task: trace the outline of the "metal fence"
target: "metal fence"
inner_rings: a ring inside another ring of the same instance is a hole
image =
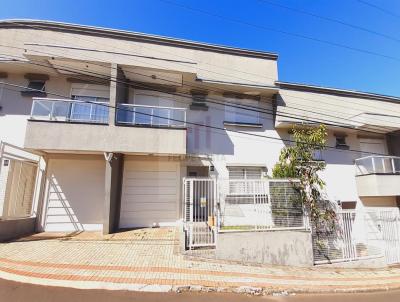
[[[72,122],[99,123],[108,123],[109,117],[109,112],[108,103],[100,102],[92,103],[76,100],[56,99],[40,98],[33,98],[33,100],[30,119],[55,121]]]
[[[337,210],[336,216],[335,231],[324,230],[323,227],[312,227],[299,199],[295,181],[270,179],[262,180],[248,180],[244,179],[226,180],[207,178],[184,178],[183,183],[183,205],[184,228],[186,235],[186,246],[190,249],[215,246],[219,232],[240,231],[297,230],[302,229],[312,231],[314,264],[322,264],[374,258],[384,258],[387,264],[400,263],[400,213],[398,208],[388,209],[389,208],[360,211],[350,210]]]
[[[186,123],[186,110],[183,108],[166,107],[152,106],[139,105],[127,104],[118,104],[116,119],[117,123],[121,124],[132,125],[160,126],[173,127],[184,127]]]
[[[384,247],[384,254],[387,265],[388,264],[400,263],[400,215],[398,207],[390,210],[369,211],[367,214],[374,223],[373,227],[376,229],[376,233],[380,235],[376,239],[380,245]]]
[[[340,262],[379,257],[384,256],[384,247],[385,243],[377,219],[377,212],[357,212],[353,210],[349,211],[336,212],[336,228],[334,232],[313,229],[313,240],[314,260],[315,264],[319,264]]]
[[[291,229],[304,229],[308,227],[308,220],[305,214],[293,181],[285,180],[225,180],[219,181],[218,187],[220,191],[219,231],[246,230]]]

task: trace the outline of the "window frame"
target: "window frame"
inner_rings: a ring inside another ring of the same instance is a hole
[[[23,96],[40,97],[45,97],[47,96],[46,89],[46,80],[40,79],[28,79],[28,81],[27,88],[21,91],[21,95]],[[40,83],[42,84],[40,89],[38,89],[38,87],[33,86],[37,84]]]
[[[227,166],[228,174],[229,179],[234,179],[255,180],[259,180],[263,179],[263,175],[266,171],[265,172],[266,168],[262,166]],[[231,174],[233,169],[241,170],[243,177],[240,178],[236,177],[230,177],[232,176]],[[259,170],[260,174],[260,177],[255,178],[253,177],[249,178],[249,173],[251,169],[255,170]]]
[[[235,103],[234,105],[230,104],[225,104],[224,109],[224,125],[242,126],[247,127],[262,127],[261,121],[261,117],[260,112],[257,111],[247,110],[239,107],[244,107],[248,106],[259,107],[260,101],[250,99],[246,99],[228,98],[228,100]],[[238,107],[234,107],[237,105]]]

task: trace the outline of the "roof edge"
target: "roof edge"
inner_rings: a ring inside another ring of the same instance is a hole
[[[278,60],[278,54],[270,52],[246,49],[193,41],[148,34],[124,30],[84,25],[54,21],[27,19],[6,19],[4,20],[0,20],[0,28],[24,28],[31,27],[32,29],[43,30],[63,31],[66,32],[98,36],[123,39],[140,42],[152,43],[171,46],[175,46],[199,50],[223,53],[251,57],[273,60]]]
[[[310,85],[302,83],[295,83],[279,81],[274,82],[279,88],[295,90],[299,91],[316,92],[334,95],[348,97],[357,97],[376,100],[386,101],[391,102],[400,103],[400,97],[386,95],[360,91],[354,90],[339,89],[337,88],[318,86],[314,85]]]

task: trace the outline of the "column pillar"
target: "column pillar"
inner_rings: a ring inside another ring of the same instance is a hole
[[[109,234],[117,231],[119,224],[121,197],[124,154],[113,152],[115,150],[107,150],[104,152],[106,168],[105,169],[105,196],[103,212],[103,234]],[[128,98],[128,85],[126,84],[127,80],[124,75],[122,70],[116,63],[112,63],[110,73],[111,77],[110,82],[110,97],[109,120],[109,127],[116,127],[116,108],[118,104],[125,102]]]
[[[124,156],[122,155],[124,154],[107,152],[103,155],[105,155],[106,168],[105,169],[105,195],[103,225],[103,235],[108,234],[116,232],[118,228],[119,224],[121,198],[122,182],[123,160]]]

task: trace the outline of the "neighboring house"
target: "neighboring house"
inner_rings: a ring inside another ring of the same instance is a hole
[[[0,81],[7,84],[0,84],[0,140],[21,147],[43,157],[44,183],[36,188],[38,201],[34,210],[38,218],[38,231],[102,230],[105,234],[124,228],[174,225],[183,218],[182,181],[183,177],[216,177],[220,179],[261,179],[270,176],[282,148],[289,143],[291,125],[325,123],[328,128],[328,149],[316,155],[316,160],[325,160],[327,167],[322,176],[327,182],[327,198],[340,203],[344,208],[365,207],[397,207],[400,200],[400,160],[394,157],[362,157],[379,154],[400,157],[400,98],[360,92],[281,82],[278,78],[277,54],[206,44],[124,31],[44,21],[20,21],[0,21]],[[3,184],[7,181],[2,168]]]

